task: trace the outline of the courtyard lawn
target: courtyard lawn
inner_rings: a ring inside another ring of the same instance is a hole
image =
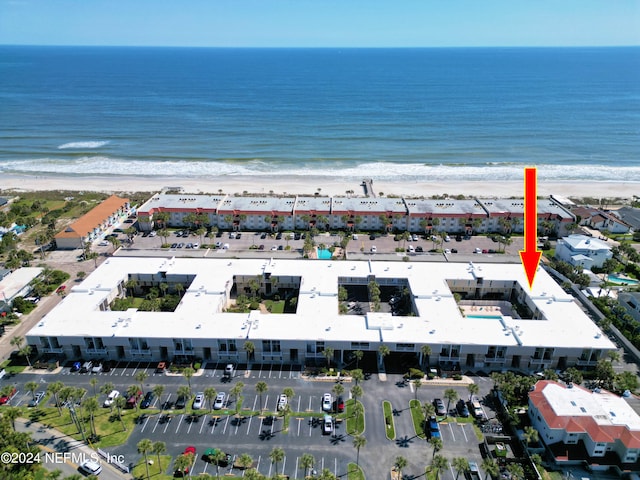
[[[385,432],[387,439],[392,440],[396,438],[394,421],[393,416],[393,411],[392,406],[390,402],[386,400],[382,402],[384,415],[385,427]]]
[[[19,365],[14,363],[16,362],[12,362],[11,358],[1,363],[0,366],[0,370],[4,369],[6,370],[6,374],[17,374],[22,372],[28,367],[25,365]]]
[[[268,311],[274,314],[280,314],[284,313],[285,304],[284,300],[277,301],[269,300],[264,300],[263,302]]]
[[[419,400],[411,399],[410,402],[410,408],[415,432],[418,437],[424,439],[426,438],[425,430],[424,427],[425,419],[421,404]]]

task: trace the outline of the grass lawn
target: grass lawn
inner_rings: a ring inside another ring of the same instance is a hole
[[[268,300],[264,300],[263,302],[265,306],[271,313],[276,314],[281,314],[284,312],[285,302],[284,300],[276,301]]]
[[[423,439],[427,438],[424,429],[424,425],[425,419],[423,411],[421,405],[420,401],[413,399],[410,402],[410,408],[415,432],[418,437]]]
[[[12,360],[8,359],[0,364],[0,370],[5,369],[7,374],[15,374],[20,373],[24,371],[26,367],[26,365],[22,365],[12,364]]]
[[[153,465],[149,465],[149,476],[155,480],[166,480],[174,478],[172,474],[167,474],[167,471],[172,460],[172,457],[168,455],[161,455],[160,458],[161,463],[159,466],[157,461],[158,457],[154,454],[148,454],[148,459],[153,461]],[[135,479],[146,479],[146,470],[144,462],[144,455],[133,469],[132,474]]]
[[[396,439],[395,429],[392,406],[390,402],[386,400],[382,402],[384,415],[385,425],[385,432],[387,439],[392,440]]]
[[[365,480],[365,476],[361,468],[354,463],[349,463],[347,469],[348,467],[348,480]]]
[[[365,428],[365,412],[364,407],[360,401],[356,402],[361,405],[362,409],[362,413],[356,418],[354,411],[355,401],[352,399],[350,399],[345,403],[346,433],[352,435],[360,435],[364,432]]]
[[[134,410],[122,410],[122,418],[127,429],[123,431],[121,422],[117,417],[115,409],[112,415],[109,409],[100,409],[95,413],[94,420],[97,433],[101,440],[91,445],[97,448],[109,447],[124,444],[127,440],[133,429],[135,421],[140,414]],[[79,432],[71,417],[69,410],[65,408],[62,409],[62,416],[59,416],[57,408],[52,407],[31,410],[29,413],[29,418],[51,426],[76,439],[82,440],[82,436]],[[90,421],[89,416],[85,411],[84,416],[85,433],[89,435],[90,429]],[[148,415],[153,413],[149,411]]]

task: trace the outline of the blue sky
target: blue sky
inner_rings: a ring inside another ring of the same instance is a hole
[[[222,47],[429,47],[452,46],[583,46],[640,45],[640,0],[369,0],[21,0],[0,0],[0,44],[69,45],[217,46]]]

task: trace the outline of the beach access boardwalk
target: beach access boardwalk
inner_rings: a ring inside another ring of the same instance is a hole
[[[361,184],[363,186],[365,195],[368,197],[376,198],[376,195],[373,189],[373,180],[371,179],[364,179]]]

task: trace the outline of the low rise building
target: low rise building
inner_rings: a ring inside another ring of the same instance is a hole
[[[399,362],[412,353],[423,365],[438,365],[446,369],[498,369],[511,368],[535,371],[572,366],[593,366],[615,346],[546,272],[540,268],[531,291],[521,264],[427,263],[255,259],[125,258],[112,257],[68,293],[64,299],[25,336],[35,352],[60,354],[69,358],[106,357],[113,359],[172,360],[184,358],[219,361],[304,364],[325,361],[323,352],[331,347],[336,364],[344,365],[356,349],[373,358],[382,344],[389,348],[388,362]],[[111,310],[115,300],[133,293],[144,298],[154,290],[182,296],[172,311]],[[270,313],[266,308],[235,314],[233,307],[241,295],[284,300],[284,313]],[[379,287],[382,306],[377,312],[366,293],[373,283]],[[351,298],[341,308],[338,293],[343,287]],[[404,311],[394,311],[392,297],[402,297]],[[423,347],[429,345],[431,353],[426,359]],[[252,342],[251,354],[243,345]]]
[[[110,227],[118,222],[129,214],[130,206],[129,199],[122,198],[112,195],[84,215],[68,225],[60,232],[55,235],[56,245],[58,249],[70,249],[83,248],[83,246],[97,239]]]
[[[559,383],[553,381],[543,380],[536,383],[529,395],[529,416],[533,426],[539,433],[539,438],[547,447],[558,463],[588,464],[591,468],[602,470],[611,466],[616,467],[621,471],[638,471],[640,467],[640,417],[623,398],[603,390],[592,391],[576,385]]]
[[[559,239],[556,246],[555,257],[572,265],[581,267],[590,270],[594,267],[602,267],[605,261],[613,257],[612,249],[607,243],[589,236],[578,234]]]
[[[0,280],[0,312],[7,312],[11,310],[13,300],[17,297],[24,297],[28,296],[32,289],[31,282],[40,275],[43,269],[38,267],[22,267],[10,273]]]

